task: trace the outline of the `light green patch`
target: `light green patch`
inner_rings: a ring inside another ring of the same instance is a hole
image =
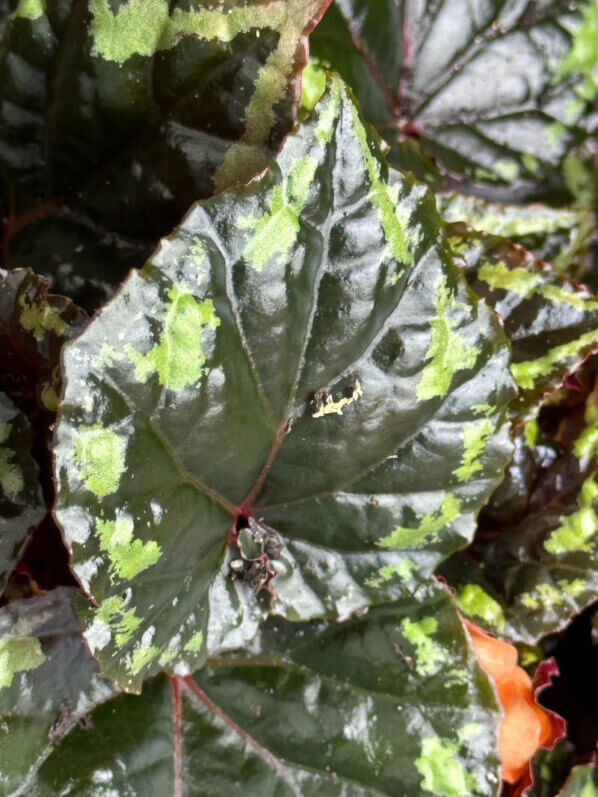
[[[432,617],[427,617],[418,622],[414,622],[406,617],[401,624],[401,629],[404,636],[415,647],[416,671],[420,676],[425,677],[432,675],[438,672],[442,664],[446,663],[449,657],[446,650],[439,645],[431,636],[438,630],[438,621]]]
[[[288,89],[288,82],[296,64],[296,56],[305,28],[311,23],[321,6],[320,0],[272,0],[272,2],[241,6],[237,4],[220,12],[214,12],[224,19],[238,16],[237,28],[243,24],[247,30],[263,27],[279,32],[278,45],[259,72],[254,86],[254,90],[245,111],[244,132],[240,140],[229,148],[221,165],[214,176],[215,190],[220,190],[233,182],[249,179],[267,164],[267,154],[264,146],[276,121],[275,108],[278,101]]]
[[[437,539],[438,532],[460,515],[461,503],[453,494],[445,494],[442,499],[440,507],[437,512],[425,514],[418,526],[414,528],[404,527],[397,527],[388,535],[380,539],[376,544],[380,547],[394,549],[416,548]]]
[[[198,302],[193,295],[174,286],[168,293],[169,301],[166,305],[162,333],[159,340],[144,356],[129,344],[125,348],[127,355],[135,367],[135,378],[141,382],[146,382],[150,374],[157,373],[160,384],[174,391],[179,391],[188,386],[198,383],[203,373],[206,359],[203,348],[205,327],[216,330],[220,324],[211,298]]]
[[[541,274],[528,271],[527,269],[521,267],[509,269],[504,262],[500,261],[494,264],[486,263],[480,268],[478,276],[484,282],[493,290],[503,290],[514,293],[523,298],[528,298],[542,282],[543,278]]]
[[[459,730],[458,735],[459,743],[461,744],[465,743],[474,737],[480,735],[485,729],[478,723],[472,722],[466,724]]]
[[[326,86],[326,71],[321,67],[316,59],[310,58],[305,68],[302,73],[302,87],[300,107],[306,112],[311,112],[324,93]]]
[[[436,317],[431,321],[432,337],[426,355],[427,363],[424,368],[416,390],[417,399],[422,401],[445,396],[448,392],[454,376],[457,372],[472,368],[476,363],[478,352],[474,347],[467,347],[462,337],[455,329],[457,322],[449,316],[460,305],[447,286],[446,276],[442,275],[436,283]]]
[[[285,262],[297,238],[300,229],[299,218],[307,202],[318,164],[316,158],[305,156],[296,159],[293,163],[288,176],[278,185],[274,185],[268,211],[259,219],[249,217],[238,219],[239,228],[252,228],[252,234],[248,239],[244,249],[244,259],[259,272],[270,259],[279,265]]]
[[[589,543],[595,536],[598,531],[598,517],[593,505],[598,492],[598,485],[593,474],[585,480],[580,491],[579,509],[570,515],[562,517],[558,528],[554,530],[544,544],[545,550],[554,555],[579,551],[588,551],[592,548]]]
[[[90,0],[89,7],[93,18],[90,27],[90,34],[94,43],[93,52],[102,56],[104,59],[122,64],[133,55],[152,56],[160,47],[160,42],[164,35],[169,18],[169,12],[166,0],[131,0],[118,8],[117,12],[113,14],[107,0]]]
[[[562,579],[557,582],[560,589],[568,596],[574,599],[578,597],[588,589],[588,585],[584,579],[579,578],[571,580]]]
[[[111,345],[107,343],[104,343],[94,361],[95,366],[100,369],[112,367],[126,358],[124,352],[119,352]]]
[[[14,676],[18,673],[33,670],[40,666],[47,659],[41,648],[40,640],[35,637],[21,637],[8,635],[0,638],[0,688],[6,688],[11,686]]]
[[[474,178],[481,180],[489,180],[493,182],[496,181],[496,174],[488,168],[481,166],[476,166],[473,172]]]
[[[377,577],[369,579],[365,584],[373,588],[379,588],[384,583],[396,576],[402,581],[409,582],[414,572],[418,571],[418,565],[410,559],[405,556],[398,564],[388,565],[379,568]]]
[[[133,651],[131,655],[127,657],[126,665],[128,670],[132,675],[136,675],[156,658],[160,652],[156,646],[152,645],[145,646],[143,645],[138,645]]]
[[[546,142],[549,147],[554,147],[564,136],[566,132],[566,129],[562,123],[558,121],[555,121],[544,130]]]
[[[597,792],[596,787],[592,781],[589,781],[583,785],[580,792],[580,797],[597,797]]]
[[[493,415],[495,408],[490,405],[486,403],[478,404],[471,407],[472,411],[479,415],[483,415],[488,416]]]
[[[53,332],[58,336],[62,335],[68,327],[67,323],[61,319],[57,312],[46,302],[42,299],[38,303],[34,302],[30,305],[25,294],[21,294],[19,298],[19,304],[22,308],[19,321],[24,330],[31,333],[37,341],[41,341],[46,332]]]
[[[495,600],[480,586],[472,583],[464,586],[459,589],[456,598],[456,603],[461,612],[468,617],[477,617],[501,631],[505,628],[505,617],[502,609],[499,603]]]
[[[468,797],[476,791],[476,782],[474,777],[466,771],[458,757],[458,744],[448,739],[440,737],[429,737],[422,740],[421,755],[415,760],[415,766],[422,777],[421,788],[439,797]]]
[[[545,610],[549,610],[554,607],[562,605],[564,602],[563,594],[553,585],[548,583],[541,583],[531,592],[521,594],[519,600],[526,608],[535,610],[541,607]]]
[[[198,631],[193,635],[185,645],[184,648],[185,651],[194,652],[199,652],[202,648],[204,636],[202,631]]]
[[[5,443],[9,438],[12,426],[10,422],[0,422],[0,445]]]
[[[482,469],[482,464],[479,459],[493,430],[493,423],[488,419],[480,423],[474,423],[466,424],[464,428],[463,438],[464,450],[461,461],[461,465],[453,472],[460,482],[466,482]]]
[[[494,170],[497,175],[506,182],[511,182],[519,176],[519,164],[515,161],[502,159],[495,162],[494,166]]]
[[[380,162],[373,153],[368,139],[366,130],[361,120],[356,106],[352,102],[350,108],[354,131],[360,146],[363,162],[369,181],[369,198],[373,206],[377,209],[381,226],[392,257],[396,261],[400,264],[413,264],[414,258],[409,246],[418,242],[417,236],[409,234],[409,216],[405,217],[397,204],[398,198],[397,192],[398,188],[389,186],[382,178]]]
[[[570,50],[559,66],[555,74],[554,82],[559,82],[569,75],[578,75],[584,78],[582,83],[576,87],[576,91],[581,98],[586,101],[593,101],[598,95],[598,2],[594,1],[586,5],[582,11],[583,16],[581,24],[574,33]]]
[[[124,600],[119,596],[111,596],[103,601],[98,608],[96,612],[96,618],[108,627],[115,632],[115,639],[117,646],[121,647],[130,639],[141,623],[141,619],[136,614],[134,608],[126,610],[124,607]]]
[[[43,0],[20,0],[13,14],[13,18],[22,18],[34,21],[43,16],[45,12],[45,5]]]
[[[584,416],[586,427],[581,433],[574,444],[573,450],[576,457],[580,459],[594,457],[598,451],[598,403],[594,394],[591,394],[587,401]]]
[[[589,298],[574,290],[567,290],[565,287],[552,284],[541,285],[537,292],[545,298],[556,304],[562,303],[567,304],[582,312],[592,312],[598,309],[598,300]]]
[[[23,475],[18,465],[12,462],[15,452],[8,448],[2,447],[0,450],[0,486],[5,496],[12,500],[16,498],[18,494],[22,492],[24,485]]]
[[[126,470],[125,462],[126,444],[124,440],[114,432],[99,425],[80,427],[76,433],[74,445],[74,459],[78,466],[80,474],[87,488],[99,498],[114,493],[118,488],[121,476]]]
[[[538,437],[539,431],[539,424],[537,419],[532,419],[525,424],[524,429],[524,437],[527,447],[531,449],[535,446]]]
[[[555,347],[542,357],[535,359],[511,364],[511,372],[518,386],[524,389],[532,389],[537,378],[549,375],[555,366],[579,355],[585,348],[598,344],[598,328],[584,334],[572,341]]]
[[[49,382],[43,384],[40,394],[41,401],[46,409],[52,412],[56,412],[58,405],[58,396],[55,388],[53,384]]]
[[[338,78],[333,76],[330,81],[329,98],[327,103],[319,108],[319,117],[314,134],[316,138],[324,148],[331,140],[335,124],[339,115],[341,100],[342,83]]]
[[[321,405],[312,415],[313,418],[319,418],[330,414],[343,415],[343,408],[352,404],[362,397],[363,393],[359,380],[356,380],[351,396],[344,396],[335,401],[329,394],[324,401]]]
[[[115,521],[107,521],[97,520],[96,525],[101,548],[108,553],[111,565],[111,572],[128,581],[157,562],[161,555],[161,548],[154,540],[144,543],[139,539],[133,539],[134,523],[132,518],[127,515],[118,515]]]
[[[178,650],[175,648],[169,648],[163,651],[158,660],[159,665],[162,667],[166,667],[176,658],[178,654]]]
[[[563,165],[563,175],[567,187],[575,198],[578,205],[587,208],[591,208],[594,202],[595,197],[595,193],[597,189],[595,172],[583,159],[576,154],[572,153],[565,158]],[[589,231],[588,238],[593,232],[593,214],[588,214],[588,223]]]
[[[529,152],[525,152],[521,157],[522,162],[524,167],[531,172],[536,172],[539,166],[539,162],[537,158]]]

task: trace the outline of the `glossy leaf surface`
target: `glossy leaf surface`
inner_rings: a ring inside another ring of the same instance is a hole
[[[519,388],[519,395],[510,408],[513,415],[535,415],[542,396],[557,389],[566,375],[578,368],[589,355],[598,349],[598,298],[587,289],[563,277],[528,252],[506,239],[473,230],[462,224],[446,225],[449,241],[455,253],[463,258],[465,274],[471,288],[491,305],[503,320],[505,333],[512,346],[511,372]]]
[[[589,208],[554,208],[536,203],[528,205],[511,205],[488,202],[477,197],[453,193],[437,196],[438,209],[444,221],[451,223],[464,222],[476,230],[505,238],[527,249],[538,258],[550,264],[554,270],[568,277],[574,277],[582,281],[587,252],[597,225],[595,217]]]
[[[0,388],[9,394],[17,404],[36,420],[40,413],[55,413],[61,387],[60,383],[59,362],[62,346],[80,332],[87,320],[87,315],[70,300],[62,296],[49,294],[47,281],[29,270],[21,269],[6,271],[0,269]]]
[[[516,454],[507,476],[511,488],[500,495],[497,531],[480,535],[469,549],[456,555],[443,565],[442,572],[452,586],[457,587],[457,603],[463,613],[492,632],[516,641],[531,643],[563,626],[567,620],[595,599],[598,588],[598,483],[597,479],[598,393],[595,388],[584,405],[567,422],[580,430],[570,445],[565,445],[559,438],[567,424],[560,422],[556,436],[538,430],[536,423],[529,424],[516,440]]]
[[[279,795],[283,797],[409,795],[495,795],[498,783],[496,747],[499,712],[490,684],[477,663],[447,592],[431,584],[414,596],[340,624],[292,624],[271,620],[250,650],[213,660],[194,678],[154,679],[145,683],[142,696],[121,696],[91,713],[91,731],[75,728],[40,769],[32,785],[35,795],[85,795],[104,789],[134,797],[163,797],[167,795]]]
[[[177,675],[199,667],[209,652],[240,646],[253,635],[264,609],[296,621],[318,617],[345,618],[358,609],[395,598],[471,537],[477,512],[492,490],[511,451],[502,411],[512,395],[507,348],[496,316],[468,293],[441,237],[432,199],[424,188],[388,169],[342,82],[335,78],[313,117],[288,139],[279,158],[259,182],[195,206],[177,231],[162,244],[141,274],[135,273],[64,356],[66,382],[57,435],[58,518],[72,551],[73,570],[100,607],[88,615],[86,637],[106,674],[137,690],[144,675],[167,667]],[[266,586],[272,595],[258,603],[255,594]]]
[[[5,267],[30,265],[54,278],[54,290],[62,290],[70,269],[81,269],[78,278],[86,284],[71,296],[92,310],[104,299],[100,291],[113,289],[132,265],[141,266],[160,236],[170,231],[193,201],[251,177],[265,167],[293,123],[301,71],[307,56],[306,37],[329,0],[227,0],[219,5],[199,0],[190,8],[187,3],[161,0],[42,2],[23,0],[7,21],[0,36],[0,182],[9,212],[4,244]],[[52,249],[52,263],[44,256],[31,263],[31,249],[38,253]],[[109,260],[110,268],[101,263],[102,255]],[[39,237],[53,246],[38,244]]]
[[[404,0],[335,0],[311,40],[314,54],[339,71],[354,89],[367,117],[390,142],[392,163],[410,169],[408,160],[402,157],[406,140],[415,139],[424,155],[435,157],[448,178],[468,178],[475,193],[493,185],[493,199],[568,195],[558,168],[571,148],[586,136],[585,115],[597,92],[591,69],[597,58],[592,24],[595,2],[582,6],[583,12],[572,13],[567,2],[529,3],[525,0],[483,2],[473,6],[461,0],[443,0],[437,3],[421,3]],[[425,168],[417,175],[426,180]]]
[[[32,530],[41,520],[45,512],[38,477],[38,468],[31,454],[33,434],[27,419],[4,394],[0,392],[0,592],[2,591],[6,577],[17,562],[24,543]]]
[[[0,789],[3,795],[33,794],[30,781],[39,767],[72,728],[83,719],[84,726],[86,714],[96,706],[116,693],[115,686],[97,678],[95,664],[84,645],[80,635],[80,627],[71,605],[74,589],[60,588],[37,598],[15,601],[0,609]]]

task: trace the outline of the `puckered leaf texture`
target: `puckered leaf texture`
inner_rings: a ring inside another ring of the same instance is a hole
[[[342,624],[269,622],[248,650],[209,660],[205,668],[193,677],[158,677],[146,682],[141,696],[121,695],[90,712],[84,727],[75,727],[40,766],[33,767],[26,784],[37,797],[113,794],[141,797],[235,795],[276,795],[280,797],[374,797],[429,794],[456,797],[495,795],[498,785],[497,732],[500,715],[494,694],[470,647],[448,592],[431,582],[413,595]]]
[[[238,647],[254,635],[265,611],[297,621],[319,617],[346,618],[359,609],[398,598],[471,537],[477,512],[497,482],[512,449],[502,415],[512,395],[506,342],[495,314],[469,292],[440,233],[433,200],[425,188],[388,169],[341,80],[335,77],[313,116],[289,138],[276,162],[259,181],[195,206],[172,236],[164,240],[142,272],[134,274],[64,355],[65,388],[56,437],[57,516],[72,554],[72,568],[99,608],[84,610],[87,640],[105,673],[133,691],[144,676],[165,669],[184,676],[217,651]]]
[[[74,589],[60,588],[41,596],[27,600],[17,600],[0,609],[0,792],[5,795],[35,794],[30,782],[37,769],[64,737],[80,721],[87,727],[86,714],[118,691],[115,685],[97,678],[95,665],[81,638],[80,627],[71,605]]]
[[[586,288],[564,277],[521,247],[504,238],[475,230],[462,223],[447,224],[447,232],[454,254],[462,259],[465,276],[471,288],[494,308],[503,321],[505,333],[511,344],[512,352],[511,371],[519,389],[519,395],[510,408],[511,417],[536,416],[543,396],[558,389],[565,376],[579,367],[587,357],[598,349],[598,298]]]
[[[68,294],[89,310],[101,303],[132,266],[141,266],[160,236],[170,231],[193,201],[257,174],[274,154],[294,120],[301,71],[307,56],[307,35],[330,0],[228,0],[219,4],[201,0],[193,3],[152,0],[63,2],[22,0],[0,29],[0,186],[9,221],[5,234],[4,266],[30,266],[53,278],[52,290]]]
[[[484,512],[486,527],[470,548],[451,557],[442,567],[442,572],[449,583],[457,588],[457,602],[462,612],[482,626],[509,639],[530,643],[564,626],[570,617],[595,599],[598,588],[598,473],[598,393],[595,388],[588,396],[585,404],[559,423],[553,435],[541,430],[536,422],[529,423],[516,438],[515,456],[503,483]],[[575,430],[574,439],[568,445],[561,438],[568,426]]]
[[[21,550],[30,533],[41,520],[45,512],[38,476],[38,467],[31,454],[33,435],[30,425],[25,415],[19,411],[5,394],[0,393],[0,590],[3,589],[6,577],[18,561]]]
[[[391,162],[403,168],[415,168],[420,177],[434,182],[436,177],[424,160],[432,155],[449,178],[468,178],[474,191],[491,190],[494,201],[509,198],[567,197],[568,193],[560,168],[570,150],[587,136],[588,108],[598,94],[594,68],[597,58],[595,44],[596,3],[592,0],[573,12],[568,2],[491,1],[472,5],[464,0],[442,0],[433,4],[404,0],[335,0],[312,38],[313,53],[340,72],[354,89],[366,116],[391,143]]]

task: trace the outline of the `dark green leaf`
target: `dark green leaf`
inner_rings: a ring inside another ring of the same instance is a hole
[[[4,394],[0,392],[0,594],[3,589],[6,577],[18,561],[23,546],[33,528],[40,522],[45,512],[39,483],[37,466],[31,455],[33,435],[27,419]]]
[[[517,439],[516,454],[509,478],[512,484],[517,484],[517,471],[521,483],[528,482],[529,488],[525,503],[518,512],[513,501],[502,504],[513,513],[498,532],[481,534],[469,549],[454,556],[442,566],[442,573],[451,585],[457,587],[457,603],[461,611],[480,625],[509,639],[530,643],[563,626],[569,618],[595,599],[598,587],[598,389],[586,399],[585,424],[569,449],[546,433],[538,433],[536,423],[529,424]]]
[[[145,683],[142,696],[121,696],[91,713],[92,730],[74,729],[43,765],[30,787],[35,796],[111,794],[145,797],[204,795],[276,795],[280,797],[367,797],[436,795],[450,797],[495,796],[498,787],[497,732],[500,715],[493,691],[475,659],[447,592],[432,583],[410,598],[341,624],[300,625],[271,621],[250,650],[213,660],[194,678],[155,679]]]
[[[36,790],[30,790],[30,778],[67,733],[96,706],[115,694],[116,688],[111,684],[96,678],[95,665],[81,639],[79,624],[71,606],[72,589],[60,588],[35,599],[15,601],[0,609],[0,790],[3,795],[34,794]]]
[[[535,415],[542,396],[558,388],[566,374],[578,368],[587,356],[598,349],[598,299],[585,288],[564,278],[530,253],[506,239],[473,230],[464,224],[448,224],[447,232],[453,251],[463,258],[465,274],[471,288],[491,305],[503,320],[505,333],[512,346],[511,371],[520,390],[518,398],[511,406],[511,415]]]
[[[87,314],[63,296],[47,294],[47,281],[29,270],[19,269],[9,272],[0,269],[0,389],[8,393],[15,402],[34,419],[40,413],[54,413],[57,407],[60,384],[59,362],[62,346],[80,332],[87,320]]]
[[[137,690],[144,676],[165,667],[177,674],[200,667],[208,653],[244,644],[265,610],[296,620],[346,616],[363,607],[397,598],[471,537],[477,512],[491,492],[511,450],[502,414],[512,395],[506,344],[495,315],[468,292],[442,240],[432,198],[424,187],[388,169],[340,80],[334,78],[315,115],[287,140],[279,158],[261,180],[196,206],[140,273],[135,273],[64,356],[66,381],[56,446],[57,515],[72,553],[72,568],[100,608],[88,611],[86,637],[106,674]],[[255,600],[261,586],[271,591],[268,600]],[[239,546],[236,533],[254,519]]]
[[[529,3],[525,0],[494,0],[473,6],[461,0],[442,0],[436,3],[415,3],[404,0],[335,0],[312,38],[313,53],[339,71],[353,87],[367,117],[391,143],[395,166],[411,168],[401,157],[401,148],[408,137],[416,140],[426,155],[435,157],[448,178],[468,176],[475,192],[494,185],[493,198],[567,197],[564,181],[558,169],[569,150],[587,136],[586,117],[590,103],[598,93],[592,70],[597,59],[594,34],[595,2],[582,6],[582,13],[572,11],[568,2]]]
[[[5,266],[31,264],[24,254],[36,232],[23,241],[24,227],[44,217],[56,223],[43,235],[59,241],[54,256],[57,266],[40,257],[34,268],[49,275],[61,273],[84,261],[86,272],[78,277],[103,282],[105,271],[111,288],[123,278],[131,264],[141,265],[160,235],[170,231],[192,202],[252,176],[265,167],[293,123],[301,71],[307,54],[306,37],[329,0],[227,0],[219,5],[206,1],[168,3],[164,0],[86,0],[65,2],[22,0],[0,33],[0,183],[11,210],[5,232]],[[103,250],[108,250],[110,267],[97,276],[92,271]],[[16,235],[14,252],[9,246]]]
[[[538,203],[524,206],[490,203],[476,197],[453,193],[437,196],[438,209],[443,220],[450,223],[465,222],[476,230],[509,239],[530,251],[538,258],[550,264],[554,270],[568,277],[582,278],[586,253],[596,226],[594,215],[590,210],[583,208],[552,208]]]

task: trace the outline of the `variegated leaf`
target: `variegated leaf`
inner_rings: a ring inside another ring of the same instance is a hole
[[[598,94],[596,74],[596,1],[588,0],[577,9],[564,0],[529,4],[527,0],[493,1],[473,4],[459,0],[441,0],[435,3],[421,3],[410,0],[335,0],[312,38],[313,52],[325,63],[337,69],[353,87],[367,118],[391,144],[391,163],[411,169],[411,158],[402,157],[409,139],[423,155],[435,158],[451,185],[484,194],[496,201],[550,197],[552,202],[569,196],[560,167],[570,150],[594,130],[595,121],[588,111]],[[419,157],[418,177],[435,182],[436,177]]]
[[[41,797],[125,794],[129,797],[190,797],[194,795],[275,795],[282,797],[383,797],[433,795],[456,797],[495,797],[499,781],[497,741],[500,714],[493,691],[474,656],[447,592],[430,583],[415,595],[342,624],[270,622],[250,649],[212,660],[194,677],[155,678],[144,684],[142,696],[122,695],[91,712],[88,729],[75,727],[29,781],[29,793]]]
[[[145,676],[165,668],[176,675],[198,668],[209,653],[241,645],[253,636],[266,610],[297,621],[318,617],[345,618],[360,609],[399,597],[472,536],[477,510],[489,496],[511,452],[503,411],[512,394],[505,340],[495,315],[469,293],[441,236],[433,200],[425,188],[388,169],[342,82],[335,77],[313,116],[288,139],[279,157],[261,180],[196,206],[140,273],[135,273],[64,355],[65,387],[56,440],[57,517],[70,547],[74,572],[99,607],[84,612],[87,640],[106,674],[135,691]]]

